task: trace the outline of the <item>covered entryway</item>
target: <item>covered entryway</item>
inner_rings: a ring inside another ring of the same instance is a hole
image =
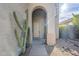
[[[34,39],[41,40],[42,43],[45,43],[46,41],[46,39],[47,35],[46,37],[47,33],[46,28],[47,30],[46,23],[46,13],[43,9],[39,8],[37,9],[35,9],[32,14],[32,29],[33,41]]]
[[[46,50],[44,42],[45,43],[46,43],[46,39],[47,35],[46,37],[47,33],[46,28],[47,30],[46,23],[46,13],[43,9],[39,8],[38,8],[36,9],[32,12],[32,34],[33,38],[32,42],[32,46],[31,50],[29,54],[31,56],[48,56],[48,54]]]

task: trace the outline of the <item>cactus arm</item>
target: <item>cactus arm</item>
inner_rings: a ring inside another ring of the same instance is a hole
[[[18,34],[16,28],[15,31],[15,35],[18,42],[19,47],[23,47],[21,45],[21,42]]]
[[[18,19],[15,12],[13,12],[13,15],[16,22],[19,28],[23,31],[23,29],[19,23]]]
[[[24,45],[24,50],[22,51],[25,51],[26,47],[27,40],[28,32],[28,25],[25,21],[24,27],[26,31],[25,32],[24,41],[23,45],[24,43],[23,47]]]
[[[24,38],[24,44],[23,42],[24,46],[23,44],[24,48],[23,46],[23,52],[25,52],[26,48],[27,39],[28,33],[28,10],[25,11],[26,15],[26,20],[24,22],[23,29],[25,30],[24,33],[25,33]]]

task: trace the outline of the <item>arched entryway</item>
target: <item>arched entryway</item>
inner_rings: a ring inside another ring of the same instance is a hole
[[[39,7],[39,8],[34,9],[32,13],[32,34],[33,40],[37,39],[35,40],[41,40],[42,43],[47,43],[47,15],[46,11],[42,8]]]
[[[44,56],[48,56],[48,54],[46,50],[44,42],[45,43],[47,43],[47,24],[46,26],[47,22],[47,17],[46,19],[47,15],[46,12],[43,8],[39,7],[37,7],[33,10],[32,15],[32,38],[33,36],[32,43],[32,47],[29,54],[31,56],[42,56],[40,55]]]

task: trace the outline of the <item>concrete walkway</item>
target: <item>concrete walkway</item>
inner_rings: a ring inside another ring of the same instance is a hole
[[[31,50],[29,54],[29,56],[48,56],[45,46],[42,42],[42,41],[38,39],[36,40],[37,39],[33,40],[33,42]]]

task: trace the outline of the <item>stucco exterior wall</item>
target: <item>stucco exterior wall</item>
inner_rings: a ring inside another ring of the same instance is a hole
[[[47,22],[47,44],[50,45],[54,45],[56,42],[56,28],[55,27],[56,25],[55,20],[56,22],[55,18],[56,14],[55,4],[44,4],[40,3],[36,4],[20,4],[16,3],[18,4],[0,4],[0,56],[3,55],[7,55],[5,56],[10,55],[8,56],[13,55],[18,55],[20,51],[19,50],[18,44],[14,34],[14,28],[18,28],[17,29],[20,34],[20,30],[17,26],[14,20],[12,13],[14,10],[16,12],[19,20],[20,24],[23,24],[23,19],[25,19],[26,18],[25,11],[28,7],[28,21],[29,19],[28,23],[30,28],[30,45],[32,42],[32,13],[35,8],[39,6],[41,6],[47,13],[47,20],[46,18]]]
[[[59,38],[59,3],[58,3],[56,5],[55,3],[55,8],[56,12],[55,15],[55,25],[56,31],[55,29],[56,35],[56,40],[60,39]]]
[[[29,20],[29,25],[31,29],[30,36],[31,34],[31,38],[30,43],[32,42],[32,22],[31,24],[32,20],[32,14],[33,10],[37,7],[38,9],[38,6],[44,7],[44,8],[47,13],[47,44],[50,45],[54,45],[56,42],[56,33],[55,29],[56,31],[55,25],[55,21],[56,11],[55,7],[56,8],[55,4],[43,4],[39,3],[37,4],[29,4],[29,14],[28,12],[29,16],[28,18]]]
[[[12,16],[12,13],[14,10],[15,12],[19,12],[17,14],[20,17],[19,20],[21,24],[22,19],[24,19],[26,17],[24,16],[25,14],[24,14],[25,10],[27,8],[27,5],[26,4],[0,4],[0,57],[1,55],[6,55],[6,56],[9,55],[10,56],[10,55],[18,55],[19,54],[19,50],[18,50],[18,44],[17,44],[17,41],[14,34],[14,27],[15,27],[15,24],[13,24],[13,22],[10,21],[14,19],[12,18],[13,16]],[[19,13],[19,14],[18,14]],[[12,24],[13,24],[13,25]]]

